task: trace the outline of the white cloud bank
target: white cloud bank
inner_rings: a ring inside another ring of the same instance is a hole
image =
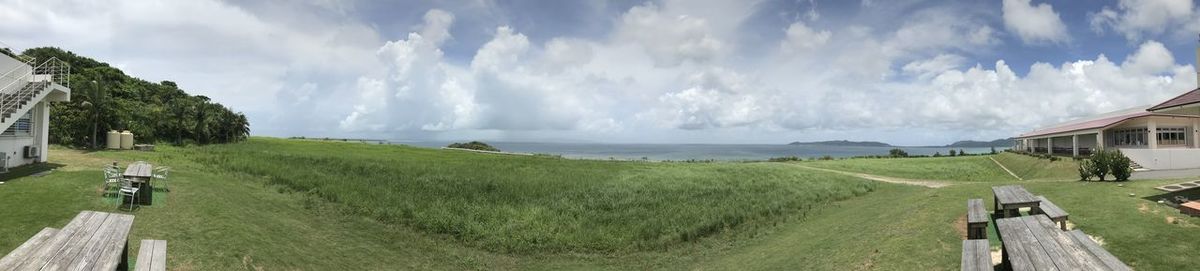
[[[747,53],[742,46],[743,25],[755,12],[756,5],[735,1],[668,1],[638,5],[613,18],[610,34],[596,37],[553,37],[534,39],[511,26],[493,25],[491,39],[461,60],[445,56],[445,47],[454,40],[460,16],[437,8],[424,13],[421,25],[397,40],[382,41],[377,29],[355,21],[316,16],[297,22],[294,16],[264,16],[218,2],[163,2],[117,5],[108,13],[52,2],[16,5],[24,9],[0,11],[0,18],[13,22],[0,25],[0,38],[19,47],[54,44],[116,62],[136,76],[179,81],[180,85],[249,113],[257,131],[278,135],[346,135],[400,139],[511,139],[568,138],[626,142],[780,142],[814,136],[885,140],[905,144],[936,144],[946,140],[1001,137],[1072,118],[1156,102],[1196,87],[1191,66],[1179,64],[1159,41],[1139,42],[1138,49],[1118,64],[1103,55],[1077,61],[1033,64],[1026,75],[1018,75],[1003,59],[977,64],[969,57],[1004,46],[999,32],[985,20],[967,18],[949,7],[920,10],[890,26],[850,25],[827,29],[816,23],[797,21],[777,30],[780,37],[763,51]],[[1062,22],[1049,6],[1009,0],[1005,2],[1005,27],[1027,42],[1056,43],[1070,41],[1057,30],[1038,28]],[[1032,25],[1008,22],[1010,1],[1016,16],[1055,17]],[[1116,29],[1117,22],[1132,21],[1119,14],[1098,24]],[[184,17],[156,14],[163,9],[190,14]]]
[[[1102,33],[1107,30],[1111,30],[1122,35],[1130,41],[1137,41],[1165,34],[1190,37],[1200,31],[1200,13],[1196,9],[1192,0],[1120,0],[1116,8],[1104,7],[1101,11],[1090,14],[1090,22],[1094,31]],[[1164,33],[1170,29],[1172,33]]]

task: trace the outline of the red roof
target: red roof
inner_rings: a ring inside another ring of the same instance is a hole
[[[1139,117],[1155,114],[1151,112],[1140,111],[1092,120],[1056,126],[1030,132],[1019,136],[1020,138],[1028,137],[1032,137],[1059,133],[1093,129],[1106,127],[1126,120]]]
[[[1155,111],[1168,108],[1192,104],[1200,103],[1200,88],[1190,91],[1176,97],[1154,106],[1146,110],[1150,111]]]

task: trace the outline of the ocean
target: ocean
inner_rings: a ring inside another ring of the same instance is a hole
[[[910,155],[932,155],[936,152],[946,155],[952,149],[965,151],[969,153],[989,153],[991,148],[908,147],[865,147],[769,144],[616,144],[594,143],[544,143],[522,142],[487,142],[488,144],[507,152],[561,155],[566,158],[583,159],[603,159],[636,160],[645,159],[658,161],[667,160],[722,160],[726,161],[749,160],[765,160],[771,158],[793,156],[804,158],[815,158],[828,155],[837,158],[873,155],[887,155],[892,148],[904,149]],[[423,141],[421,142],[390,142],[394,144],[402,144],[422,147],[441,148],[452,142]],[[1005,149],[997,147],[997,152]]]

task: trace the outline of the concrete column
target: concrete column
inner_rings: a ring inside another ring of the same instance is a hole
[[[1079,155],[1078,136],[1079,135],[1072,135],[1072,156],[1077,156]]]
[[[1200,148],[1200,119],[1193,119],[1191,129],[1193,129],[1192,135],[1191,138],[1191,147],[1194,148]]]
[[[1053,154],[1053,137],[1048,137],[1046,138],[1047,144],[1047,154]]]
[[[1158,149],[1157,134],[1157,127],[1155,119],[1149,119],[1147,128],[1148,130],[1148,134],[1147,139],[1149,149]]]
[[[1105,145],[1104,136],[1104,131],[1102,130],[1097,132],[1096,137],[1096,149],[1092,151],[1094,153],[1097,151],[1104,149]]]

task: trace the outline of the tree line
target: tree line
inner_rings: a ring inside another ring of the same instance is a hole
[[[21,55],[36,58],[38,63],[55,57],[68,63],[71,69],[70,81],[72,93],[70,102],[56,102],[50,104],[50,116],[49,139],[51,143],[80,147],[103,147],[107,130],[128,130],[134,133],[138,142],[161,142],[177,144],[206,144],[235,142],[244,140],[249,136],[250,126],[245,114],[234,111],[201,95],[190,95],[169,80],[155,83],[132,77],[106,63],[101,62],[53,47],[42,47],[24,50]],[[0,52],[11,54],[9,50],[5,49]]]

